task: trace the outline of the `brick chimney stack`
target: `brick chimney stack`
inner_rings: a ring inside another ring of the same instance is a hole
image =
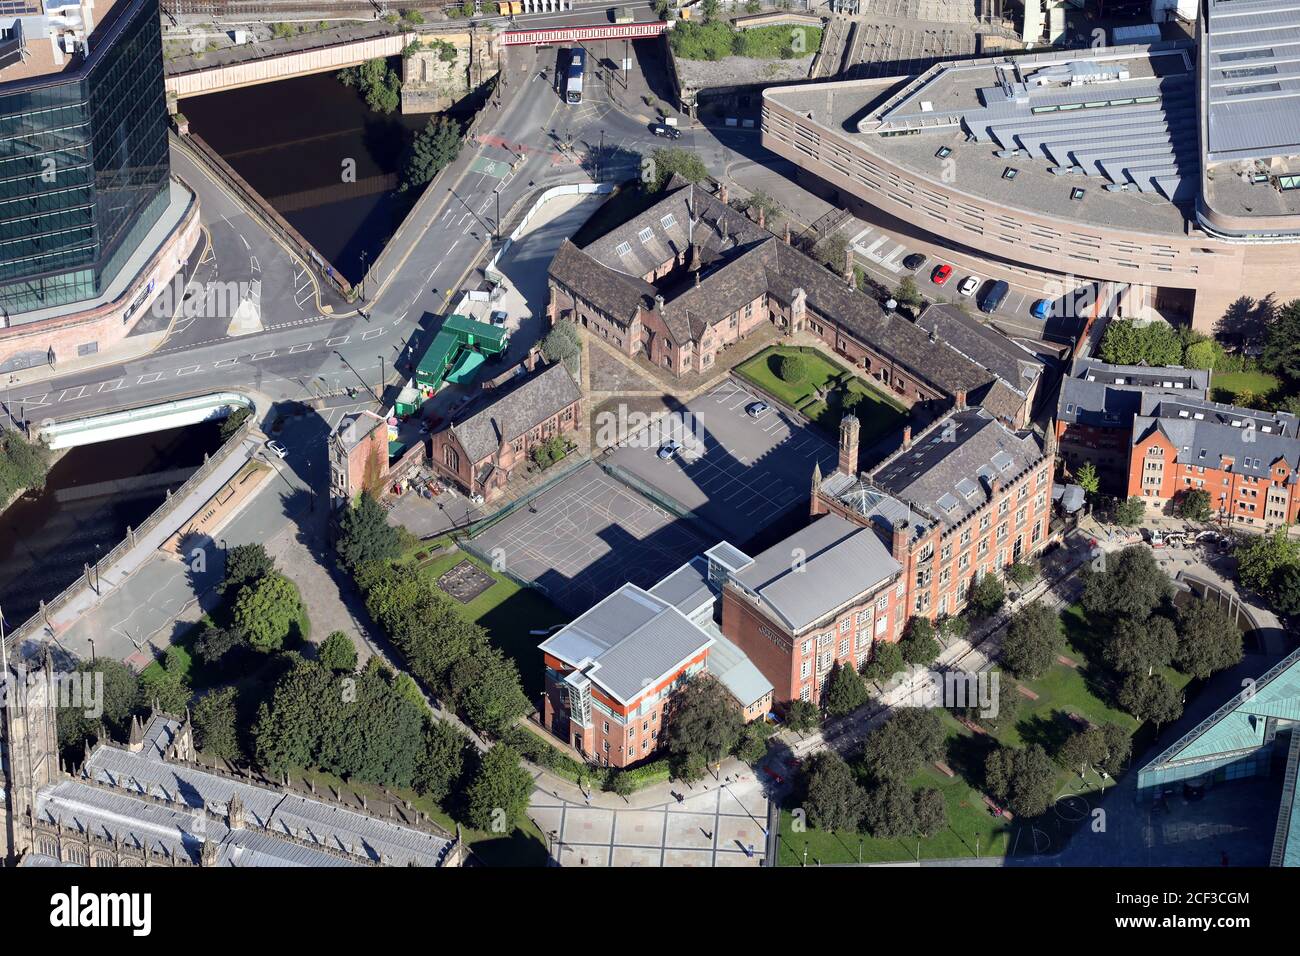
[[[912,429],[910,423],[903,428],[902,445],[902,449],[909,449],[912,442]]]
[[[966,389],[958,389],[955,394],[955,408],[958,410],[962,410],[966,408]]]
[[[724,204],[728,204],[728,191],[726,183],[724,182],[719,185],[718,196],[719,200]]]
[[[860,422],[854,414],[846,414],[842,419],[840,427],[839,457],[838,470],[851,476],[858,475]]]
[[[891,553],[894,559],[905,568],[907,567],[908,543],[910,527],[908,521],[901,521],[893,525],[891,545]]]
[[[765,213],[764,208],[760,205],[757,211],[757,223],[761,228],[765,228]]]

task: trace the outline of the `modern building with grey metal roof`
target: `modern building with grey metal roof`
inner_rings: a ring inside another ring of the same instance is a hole
[[[822,517],[755,557],[751,563],[731,576],[731,580],[748,598],[760,604],[797,635],[868,592],[885,587],[896,581],[902,569],[872,531],[832,514]]]
[[[542,643],[539,650],[570,666],[597,684],[622,704],[631,704],[654,683],[704,654],[714,642],[671,602],[630,583],[624,585]]]

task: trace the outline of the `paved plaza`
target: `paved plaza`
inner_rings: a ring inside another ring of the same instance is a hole
[[[647,808],[613,808],[590,806],[555,797],[555,793],[540,789],[534,791],[529,813],[551,844],[551,852],[560,866],[651,866],[656,867],[759,866],[763,864],[767,799],[751,772],[742,779],[720,785],[710,777],[684,792],[685,799]]]

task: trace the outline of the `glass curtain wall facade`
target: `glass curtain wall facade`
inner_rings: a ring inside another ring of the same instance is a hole
[[[137,0],[96,32],[88,60],[71,72],[0,85],[0,307],[19,324],[19,314],[92,298],[103,293],[142,238],[159,219],[168,202],[169,157],[158,0]]]

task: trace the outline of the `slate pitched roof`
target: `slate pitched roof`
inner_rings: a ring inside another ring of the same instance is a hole
[[[489,392],[483,402],[472,405],[465,416],[449,427],[472,462],[478,462],[493,455],[503,444],[518,438],[580,398],[579,388],[562,363],[556,363],[516,384]]]
[[[656,294],[664,296],[663,308],[645,323],[677,345],[699,341],[707,329],[766,291],[787,304],[803,288],[809,309],[843,326],[850,334],[937,390],[953,393],[963,389],[970,395],[1001,377],[1012,390],[1027,391],[1026,373],[1043,367],[1034,355],[995,331],[968,321],[953,333],[973,356],[941,334],[934,335],[899,314],[887,313],[870,297],[702,189],[681,186],[640,214],[581,249],[566,240],[550,266],[550,276],[603,311],[627,323],[638,307],[654,311]],[[688,257],[692,241],[699,251],[702,265],[696,282],[689,277],[658,289],[643,278],[674,257]],[[1010,418],[1006,391],[992,391],[996,413]]]
[[[993,479],[1004,485],[1043,458],[1044,450],[1037,436],[1031,431],[1014,431],[982,408],[956,410],[938,420],[906,448],[901,449],[878,466],[870,475],[872,482],[887,493],[951,526],[960,522],[991,500]]]

